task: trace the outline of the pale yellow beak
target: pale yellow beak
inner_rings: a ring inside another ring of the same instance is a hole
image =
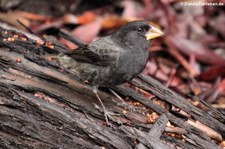
[[[150,29],[145,35],[147,40],[153,39],[164,35],[164,33],[159,29],[151,25],[150,26],[151,28]]]

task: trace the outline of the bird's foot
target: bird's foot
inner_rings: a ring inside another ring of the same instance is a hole
[[[123,100],[125,99],[121,99],[123,98],[119,96],[113,89],[109,89],[110,92],[121,101],[119,102],[115,102],[117,106],[123,107],[125,109],[129,111],[135,111],[135,107],[131,105],[130,105]]]
[[[106,115],[108,119],[109,120],[119,125],[123,125],[124,124],[120,121],[114,118],[113,116],[120,116],[122,115],[117,113],[106,111]]]
[[[102,101],[97,92],[97,87],[95,86],[93,90],[93,91],[95,94],[100,103],[101,104],[105,119],[106,123],[107,126],[111,126],[110,122],[109,124],[109,120],[110,120],[117,123],[117,124],[121,124],[121,122],[114,119],[111,115],[117,115],[114,113],[110,112],[107,110],[106,109]],[[100,109],[99,107],[98,109]]]
[[[120,116],[121,114],[116,113],[108,111],[109,110],[105,110],[100,108],[95,104],[95,106],[100,112],[104,114],[106,125],[111,127],[112,126],[110,122],[108,121],[111,121],[118,124],[118,125],[122,125],[123,123],[120,121],[116,120],[113,116]]]

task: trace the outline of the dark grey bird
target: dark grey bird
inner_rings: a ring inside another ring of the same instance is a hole
[[[107,113],[103,104],[97,93],[98,87],[108,87],[122,84],[132,79],[142,72],[145,67],[149,57],[148,47],[150,46],[150,40],[163,35],[161,31],[155,27],[151,26],[147,21],[134,21],[128,23],[112,34],[104,37],[99,38],[98,40],[94,41],[89,44],[83,45],[61,57],[58,60],[63,67],[69,70],[77,76],[84,82],[84,81],[93,86],[93,90],[101,104],[103,108],[107,124],[108,124]]]

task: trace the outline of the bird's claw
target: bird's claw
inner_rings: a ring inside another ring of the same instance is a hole
[[[109,110],[103,111],[96,105],[95,105],[98,110],[100,110],[100,112],[104,113],[105,121],[106,125],[110,127],[112,127],[112,124],[108,121],[111,121],[117,123],[118,125],[122,125],[124,124],[120,121],[116,120],[113,116],[120,116],[121,114],[108,111]]]
[[[113,116],[120,116],[121,114],[111,112],[107,111],[106,110],[106,114],[105,114],[107,118],[108,124],[111,125],[109,122],[109,120],[118,124],[118,125],[122,125],[124,124],[120,121],[115,119]],[[106,121],[106,123],[107,123],[107,122]]]

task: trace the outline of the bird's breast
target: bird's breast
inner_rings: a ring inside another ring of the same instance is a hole
[[[120,57],[118,62],[114,68],[114,74],[122,78],[123,78],[128,81],[129,80],[130,80],[137,75],[142,72],[145,67],[149,56],[148,51],[144,52],[134,53],[125,53],[122,55]]]

